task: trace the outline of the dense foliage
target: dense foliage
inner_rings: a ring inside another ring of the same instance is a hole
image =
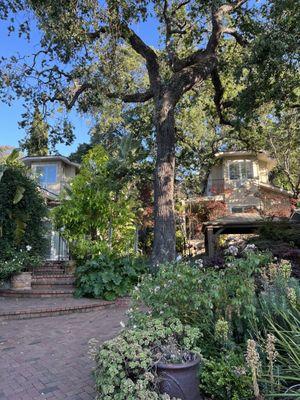
[[[161,267],[155,275],[145,275],[133,291],[133,308],[129,310],[129,324],[119,340],[130,332],[130,336],[137,335],[142,326],[148,331],[145,349],[151,353],[151,331],[148,325],[158,320],[167,326],[169,319],[178,318],[182,324],[197,328],[200,332],[195,343],[200,350],[202,357],[200,376],[200,387],[209,398],[221,400],[260,399],[264,396],[282,397],[284,392],[288,390],[296,399],[299,394],[299,389],[291,387],[299,383],[299,334],[300,288],[299,282],[291,277],[291,264],[285,260],[274,260],[271,254],[257,252],[254,245],[249,245],[240,252],[235,246],[228,247],[224,268],[214,266],[204,267],[201,259],[195,262],[176,262]],[[101,377],[118,370],[127,378],[127,354],[121,354],[112,341],[106,344],[102,349],[110,351],[102,353],[100,348],[97,360],[100,367],[97,371],[98,393],[102,393],[107,384]],[[113,369],[103,368],[102,360],[103,356],[113,359]],[[142,362],[138,354],[131,354],[132,365],[138,368]],[[140,374],[139,381],[140,387],[149,387],[148,377]],[[128,388],[118,387],[121,399]],[[134,379],[131,388],[135,390],[136,380]],[[154,365],[154,361],[149,360],[149,368]]]
[[[151,308],[154,315],[177,316],[182,322],[197,325],[206,338],[202,346],[211,346],[208,351],[217,350],[213,338],[214,327],[218,320],[223,318],[231,323],[230,333],[237,343],[244,341],[255,311],[254,307],[255,289],[254,273],[270,262],[270,254],[264,254],[257,255],[251,251],[246,251],[244,257],[235,260],[232,256],[227,258],[227,266],[222,270],[211,268],[200,268],[202,261],[200,260],[193,265],[181,262],[162,266],[155,276],[149,275],[142,278],[141,285],[134,291],[133,296],[137,303],[141,301],[147,306]],[[207,339],[211,337],[211,342]]]
[[[27,270],[31,271],[41,263],[42,259],[39,255],[34,254],[31,250],[31,246],[28,245],[26,250],[22,252],[22,249],[19,249],[14,252],[15,253],[11,252],[10,257],[6,257],[6,259],[0,261],[0,283],[7,280],[13,276]]]
[[[135,229],[135,216],[134,209],[136,205],[134,198],[134,190],[127,182],[123,183],[121,180],[112,179],[112,175],[115,171],[112,161],[102,146],[96,146],[84,157],[79,174],[72,180],[71,187],[66,189],[59,206],[52,211],[56,225],[61,231],[62,235],[70,244],[70,248],[74,256],[79,259],[92,258],[101,254],[114,253],[120,255],[132,253],[134,249]]]
[[[1,169],[0,192],[0,257],[2,272],[2,277],[10,275],[29,265],[34,262],[35,257],[43,254],[45,243],[44,232],[45,234],[45,227],[43,221],[47,214],[47,209],[41,195],[38,191],[36,183],[28,176],[25,167],[18,163],[16,159],[17,153],[15,152],[6,159],[5,163],[0,165]],[[32,257],[31,261],[28,257]]]
[[[127,257],[119,258],[107,255],[101,255],[78,265],[76,271],[76,296],[82,296],[100,298],[111,300],[124,296],[129,293],[132,288],[138,281],[140,277],[146,270],[144,260],[140,258]]]

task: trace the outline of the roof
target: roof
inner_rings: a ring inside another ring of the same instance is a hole
[[[300,222],[300,209],[296,209],[293,211],[293,215],[292,213],[290,220],[293,221]]]
[[[262,222],[263,218],[258,214],[254,213],[233,213],[235,214],[230,214],[212,221],[208,221],[203,224],[205,226],[213,226],[226,225],[247,224],[257,222]]]
[[[273,185],[267,183],[259,182],[259,186],[262,188],[276,192],[284,195],[291,196],[293,195],[293,193],[286,190]]]
[[[254,213],[233,213],[235,214],[230,214],[220,218],[203,223],[203,231],[205,231],[208,226],[215,228],[221,228],[225,227],[232,228],[252,227],[256,228],[265,222],[264,218],[258,214]],[[300,220],[295,218],[290,220],[283,218],[276,218],[271,221],[274,223],[280,223],[285,222],[291,224],[299,224]]]
[[[23,161],[25,165],[35,161],[46,162],[57,161],[61,161],[68,165],[75,167],[77,169],[81,168],[80,167],[80,164],[70,161],[67,157],[60,155],[48,155],[46,156],[31,156],[23,157],[22,160]]]
[[[277,164],[276,160],[271,157],[270,157],[269,153],[263,150],[261,150],[256,153],[252,151],[228,151],[220,152],[216,153],[215,157],[220,159],[224,158],[237,157],[257,157],[258,160],[265,161],[268,165],[270,169],[273,169],[276,165]]]

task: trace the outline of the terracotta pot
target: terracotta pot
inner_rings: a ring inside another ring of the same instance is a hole
[[[180,364],[167,364],[161,363],[157,364],[157,371],[159,379],[159,389],[161,394],[166,393],[171,397],[175,397],[184,400],[203,400],[203,398],[200,394],[199,387],[199,380],[197,374],[199,369],[200,361],[199,356],[193,361],[189,362]]]
[[[30,272],[22,272],[22,273],[15,275],[11,278],[11,288],[15,290],[31,290],[32,273]]]

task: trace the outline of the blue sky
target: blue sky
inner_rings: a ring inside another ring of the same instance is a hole
[[[24,111],[22,104],[22,99],[13,102],[10,106],[0,102],[0,119],[1,123],[0,138],[0,145],[18,146],[19,140],[23,138],[25,134],[24,130],[18,127],[18,123],[21,119],[21,115]],[[19,38],[17,32],[8,37],[7,33],[7,27],[1,21],[0,28],[0,56],[8,57],[13,55],[18,52],[23,55],[30,55],[33,51],[38,49],[39,45],[39,34],[37,30],[32,30],[32,37],[29,44],[25,39]],[[76,138],[72,146],[58,145],[57,150],[62,154],[67,155],[75,150],[79,143],[88,142],[89,138],[88,132],[90,128],[88,117],[80,116],[77,112],[72,112],[70,119],[74,125]],[[140,24],[134,27],[135,31],[145,39],[150,46],[157,46],[157,37],[156,32],[157,24],[154,19],[150,19],[146,24]]]

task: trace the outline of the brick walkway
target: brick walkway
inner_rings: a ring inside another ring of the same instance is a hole
[[[73,314],[63,316],[40,318],[25,320],[0,321],[0,400],[89,400],[95,398],[92,373],[93,362],[87,356],[89,338],[97,337],[102,342],[116,335],[120,329],[120,321],[125,319],[126,307],[121,306],[83,314]]]

